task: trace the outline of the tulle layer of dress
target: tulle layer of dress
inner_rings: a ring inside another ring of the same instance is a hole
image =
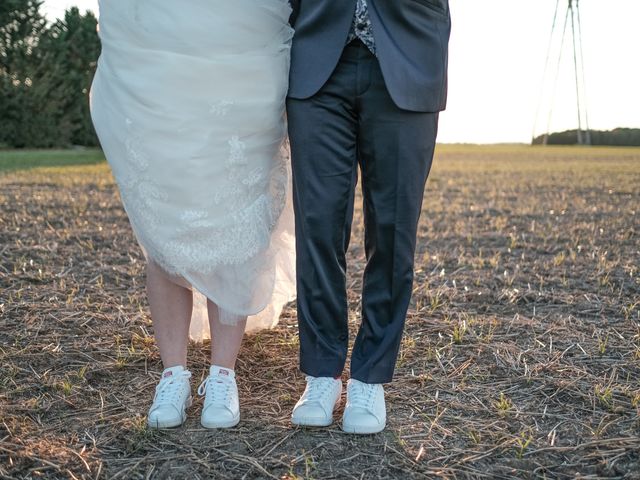
[[[283,306],[295,296],[295,273],[293,216],[290,198],[290,169],[284,142],[286,132],[285,109],[292,30],[288,23],[290,8],[288,0],[190,0],[186,3],[168,0],[101,0],[99,26],[103,48],[91,93],[92,117],[104,151],[113,172],[134,233],[148,260],[156,263],[177,282],[193,288],[195,305],[190,335],[197,340],[210,336],[206,316],[206,297],[219,305],[221,322],[231,324],[249,314],[248,331],[270,327],[276,324]]]

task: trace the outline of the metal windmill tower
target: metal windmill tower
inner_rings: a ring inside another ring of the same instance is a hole
[[[533,138],[535,138],[536,130],[544,96],[544,89],[550,75],[554,75],[551,97],[547,118],[546,128],[542,143],[546,145],[550,132],[553,109],[555,104],[560,71],[563,64],[563,55],[570,27],[573,54],[572,59],[575,82],[575,91],[577,103],[577,117],[578,123],[577,140],[578,145],[591,145],[591,139],[587,103],[586,82],[582,41],[582,33],[579,0],[556,0],[556,5],[546,58],[542,84],[542,91],[534,124]],[[557,58],[552,58],[552,51],[558,40],[560,34]],[[558,30],[559,22],[564,11],[564,21],[561,34]],[[566,10],[561,9],[561,3],[566,2]]]

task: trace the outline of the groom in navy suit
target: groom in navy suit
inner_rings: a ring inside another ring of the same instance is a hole
[[[439,112],[445,108],[447,89],[447,66],[450,20],[448,0],[292,0],[293,13],[290,21],[296,32],[293,40],[289,97],[287,103],[292,160],[296,220],[298,288],[298,315],[300,334],[300,367],[307,376],[307,388],[291,415],[294,425],[325,426],[333,422],[333,410],[342,396],[341,376],[348,354],[348,312],[345,277],[346,259],[354,206],[354,191],[360,167],[364,205],[366,265],[362,293],[362,322],[354,343],[342,428],[351,433],[376,433],[385,428],[386,418],[383,384],[392,380],[411,294],[417,229],[426,181],[430,170],[436,139]]]

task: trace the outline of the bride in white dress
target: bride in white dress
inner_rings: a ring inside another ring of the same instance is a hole
[[[288,22],[290,11],[288,0],[101,0],[99,30],[103,48],[91,93],[92,117],[104,151],[118,185],[132,228],[147,258],[147,289],[156,340],[165,367],[148,418],[149,426],[163,428],[182,425],[191,402],[190,375],[186,367],[188,338],[205,339],[211,329],[212,359],[209,375],[198,390],[206,396],[200,421],[207,428],[229,427],[239,423],[239,410],[234,368],[244,331],[274,326],[284,304],[293,298],[295,289],[293,215],[289,201],[289,167],[283,144],[286,130],[284,115],[292,31]]]

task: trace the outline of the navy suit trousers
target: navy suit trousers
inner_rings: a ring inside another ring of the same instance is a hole
[[[359,169],[362,180],[366,258],[362,297],[362,321],[356,337],[351,360],[351,377],[367,383],[385,383],[392,380],[412,291],[414,258],[417,231],[425,185],[431,167],[437,131],[438,114],[407,111],[396,106],[388,91],[377,58],[357,39],[346,47],[335,70],[325,85],[312,97],[305,99],[288,98],[287,105],[292,159],[297,242],[298,310],[301,370],[308,375],[337,377],[341,375],[347,358],[349,336],[346,285],[346,252],[349,244],[354,205],[354,195]]]

